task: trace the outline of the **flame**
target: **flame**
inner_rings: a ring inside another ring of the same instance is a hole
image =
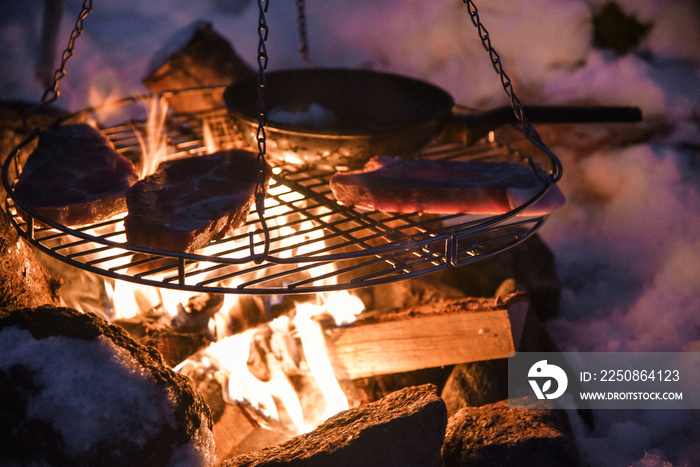
[[[145,134],[134,128],[135,135],[138,140],[141,147],[142,158],[139,176],[143,178],[155,172],[159,164],[168,157],[167,134],[165,123],[168,112],[168,102],[166,98],[153,95],[148,102],[148,116],[146,122]]]
[[[268,417],[288,424],[298,433],[308,432],[332,415],[348,408],[349,403],[335,375],[328,356],[320,320],[329,316],[337,326],[349,325],[365,307],[360,299],[346,291],[318,294],[311,302],[297,303],[294,310],[267,323],[230,336],[229,315],[239,304],[239,296],[226,293],[220,310],[208,322],[208,334],[217,341],[176,367],[176,372],[189,362],[206,367],[215,367],[225,375],[225,398],[227,402],[246,404]],[[273,179],[268,191],[271,195],[266,200],[266,210],[271,228],[277,229],[273,247],[281,257],[292,258],[311,254],[324,248],[324,233],[309,221],[302,221],[297,214],[284,215],[287,203],[303,203],[304,195]],[[133,317],[158,310],[175,319],[179,310],[195,293],[158,288],[117,280],[105,280],[104,288],[115,314],[109,319]],[[144,132],[133,128],[142,150],[141,178],[153,172],[161,162],[169,157],[165,124],[168,108],[166,99],[153,96],[148,102],[149,113]],[[258,345],[262,334],[266,335],[264,356],[265,378],[256,377],[249,366],[252,356],[251,349]],[[311,405],[307,397],[298,393],[291,377],[300,375],[315,382],[320,398]],[[202,125],[204,150],[214,152],[222,147],[210,124],[203,120]],[[334,266],[328,262],[305,272],[313,279],[332,273]],[[103,263],[104,267],[123,266],[128,257],[121,255]],[[216,254],[220,248],[230,249],[230,245],[219,246],[215,243],[207,247],[207,254]],[[250,232],[258,243],[262,242],[253,224]],[[111,239],[118,242],[126,242],[125,235],[113,235]],[[235,287],[234,279],[227,279],[226,287]],[[198,262],[197,267],[206,269],[209,265],[205,262]],[[243,248],[237,255],[244,257],[250,253]]]
[[[323,416],[323,421],[339,412],[348,409],[348,401],[336,378],[331,364],[328,358],[322,329],[319,323],[314,318],[324,314],[329,314],[337,323],[349,324],[365,308],[360,299],[344,291],[333,294],[320,306],[309,303],[301,303],[296,305],[296,315],[293,322],[301,340],[306,361],[313,376],[319,386],[327,404]]]

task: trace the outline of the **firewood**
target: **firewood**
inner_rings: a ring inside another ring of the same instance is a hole
[[[469,298],[446,301],[441,303],[402,309],[398,311],[368,313],[346,327],[336,327],[327,321],[322,322],[329,359],[339,380],[350,380],[384,374],[389,374],[470,362],[504,358],[517,349],[529,304],[524,293],[516,293],[504,300],[491,298]]]
[[[215,455],[218,462],[249,452],[277,445],[291,438],[294,434],[282,428],[281,424],[272,425],[264,420],[254,411],[241,404],[225,404],[221,416],[214,424]]]
[[[18,234],[16,230],[11,224],[9,216],[4,210],[0,209],[0,307],[32,307],[47,304],[58,305],[60,301],[59,292],[60,282],[52,277],[41,264],[31,248]]]
[[[230,43],[213,29],[210,23],[201,22],[195,24],[195,30],[189,37],[183,36],[188,40],[180,50],[159,52],[165,59],[156,60],[156,64],[143,80],[145,86],[157,94],[167,91],[220,86],[226,86],[235,81],[254,76],[254,72],[236,53]],[[210,90],[212,92],[184,93],[169,100],[170,107],[179,112],[194,112],[223,107],[223,88]],[[182,35],[189,34],[185,30]]]

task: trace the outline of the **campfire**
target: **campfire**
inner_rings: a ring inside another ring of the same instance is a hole
[[[44,260],[55,277],[77,277],[61,286],[61,301],[78,310],[92,312],[127,330],[135,340],[156,347],[167,364],[190,379],[212,409],[216,457],[218,462],[312,432],[332,416],[380,400],[402,384],[376,388],[377,381],[408,374],[409,387],[429,382],[441,386],[454,365],[506,357],[517,349],[529,306],[528,296],[515,288],[497,296],[471,298],[456,288],[425,280],[423,271],[446,269],[427,230],[438,223],[436,219],[411,219],[409,215],[373,221],[379,228],[363,224],[355,243],[375,243],[380,250],[397,230],[425,236],[430,243],[401,241],[401,249],[381,256],[390,267],[390,274],[405,274],[407,280],[397,283],[383,279],[382,264],[373,257],[370,261],[351,257],[330,264],[327,260],[293,266],[271,264],[248,273],[244,267],[228,261],[261,250],[265,238],[255,230],[256,218],[244,227],[234,242],[229,238],[205,248],[206,258],[170,257],[125,250],[120,217],[77,232],[30,226],[20,219],[17,209],[9,208],[22,229],[31,235],[39,247],[74,263]],[[282,258],[293,259],[323,252],[348,250],[349,243],[326,232],[336,232],[353,221],[306,196],[320,188],[322,175],[292,172],[299,180],[292,188],[273,179],[266,212],[271,231],[277,235],[270,250]],[[158,98],[145,107],[150,109],[147,119],[104,130],[125,155],[131,151],[165,160],[242,144],[220,109],[188,118],[184,124],[176,114],[163,128],[157,125],[164,104]],[[478,230],[469,249],[457,246],[466,263],[483,251],[485,256],[528,238],[543,219],[508,221]],[[503,146],[486,141],[480,147],[465,148],[466,155],[487,153],[490,157],[516,157]],[[458,146],[430,148],[432,155],[460,155]],[[334,289],[346,277],[352,277],[357,287]],[[414,282],[431,291],[411,292],[411,286],[394,284]],[[184,127],[199,136],[179,142]],[[362,280],[359,271],[372,268],[373,274]],[[421,379],[425,372],[437,372],[437,379]],[[117,278],[103,278],[90,272],[95,269]],[[263,287],[262,293],[248,293],[246,287]],[[298,294],[295,289],[316,289],[315,293]],[[320,230],[313,220],[328,217]],[[274,170],[278,174],[291,169],[282,165]],[[484,220],[466,221],[471,228]],[[465,221],[450,215],[450,223]]]
[[[157,348],[167,366],[188,379],[210,409],[216,463],[224,465],[261,465],[305,459],[312,465],[446,465],[468,452],[469,427],[490,415],[469,409],[468,393],[483,383],[482,405],[504,400],[503,363],[510,353],[523,349],[544,350],[546,344],[538,341],[536,312],[547,315],[545,302],[558,300],[550,253],[535,234],[549,213],[524,214],[552,188],[557,174],[545,180],[541,192],[503,214],[436,214],[373,212],[336,203],[328,184],[336,169],[302,164],[289,153],[271,157],[272,174],[263,209],[257,205],[240,228],[194,252],[176,252],[132,245],[125,236],[124,213],[91,225],[71,227],[50,220],[12,196],[12,190],[36,141],[29,137],[9,155],[2,175],[9,193],[3,218],[4,239],[21,245],[17,232],[36,248],[19,250],[5,268],[10,274],[24,263],[32,264],[36,280],[13,288],[17,306],[36,306],[25,298],[27,287],[50,303],[97,315],[125,330],[134,341]],[[249,131],[223,107],[224,88],[218,82],[188,90],[190,83],[173,81],[184,58],[203,48],[192,43],[144,81],[160,94],[92,108],[69,117],[68,122],[88,122],[102,132],[120,153],[139,167],[139,179],[154,173],[160,162],[200,156],[222,150],[251,148]],[[509,162],[530,169],[541,167],[559,169],[545,145],[527,153],[501,142],[494,131],[470,144],[436,141],[419,150],[425,160]],[[526,423],[536,427],[534,434],[511,436],[531,454],[542,446],[555,446],[566,461],[577,462],[566,419],[555,412],[533,411]],[[521,430],[524,421],[510,419],[501,406],[490,407],[512,433]],[[518,271],[528,262],[550,268],[539,278]],[[218,40],[206,24],[195,34],[194,41]],[[238,79],[253,74],[236,61]],[[72,277],[59,287],[50,277]],[[479,375],[475,385],[459,381]],[[41,266],[33,254],[41,254]]]

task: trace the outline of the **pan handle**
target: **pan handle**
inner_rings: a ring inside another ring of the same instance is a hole
[[[531,123],[604,123],[627,122],[638,122],[642,120],[642,111],[636,107],[604,106],[533,106],[525,105],[523,109],[524,114]],[[471,144],[495,129],[507,124],[515,124],[519,123],[511,106],[504,106],[496,108],[467,114],[451,114],[442,137],[448,140]]]

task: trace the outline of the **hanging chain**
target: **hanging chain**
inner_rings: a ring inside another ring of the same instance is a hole
[[[266,135],[265,126],[267,122],[267,113],[265,105],[265,94],[267,85],[265,71],[267,67],[268,57],[266,43],[269,32],[265,16],[271,0],[258,0],[259,13],[258,24],[258,53],[257,58],[258,68],[257,87],[258,97],[257,103],[258,117],[258,127],[256,136],[258,148],[257,165],[258,177],[255,190],[255,198],[256,210],[263,229],[264,241],[264,250],[262,256],[255,259],[258,264],[266,260],[270,247],[270,233],[264,215],[265,208],[264,204],[266,193]],[[253,252],[254,239],[251,233],[250,242],[251,252]]]
[[[550,157],[552,164],[552,178],[554,182],[558,181],[562,175],[562,168],[561,163],[558,158],[543,141],[539,134],[529,121],[525,114],[523,106],[520,100],[516,95],[509,77],[503,69],[502,63],[499,55],[493,47],[488,32],[481,22],[479,16],[478,10],[472,0],[462,0],[467,5],[471,20],[473,24],[477,29],[481,40],[484,47],[489,54],[493,67],[500,77],[501,83],[506,94],[510,99],[515,116],[522,125],[525,137]]]
[[[92,10],[92,0],[84,0],[81,11],[76,22],[73,30],[70,36],[67,48],[63,51],[59,68],[54,73],[51,85],[45,91],[42,96],[40,103],[27,110],[24,115],[23,119],[25,126],[28,126],[27,120],[29,115],[39,109],[48,106],[57,100],[60,94],[59,87],[59,82],[66,74],[66,66],[67,62],[74,54],[75,43],[78,37],[82,34],[84,27],[84,21],[87,16]]]
[[[82,8],[70,37],[67,48],[63,52],[60,67],[55,71],[52,84],[44,93],[41,100],[43,105],[48,105],[55,101],[60,96],[59,86],[59,82],[66,74],[66,62],[73,56],[76,39],[82,34],[84,26],[84,20],[92,10],[92,0],[84,0]]]
[[[300,41],[299,56],[310,68],[314,68],[314,64],[310,57],[308,41],[308,36],[305,9],[305,0],[296,0],[297,11],[298,13],[297,17],[299,34]]]

